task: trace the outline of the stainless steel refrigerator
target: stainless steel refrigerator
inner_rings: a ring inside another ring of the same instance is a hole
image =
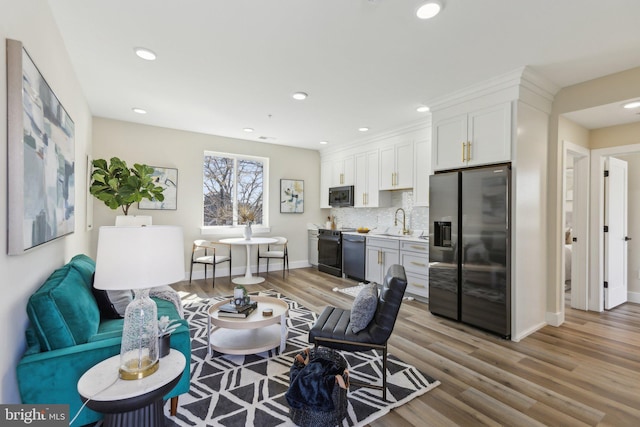
[[[510,226],[510,164],[440,173],[430,176],[429,231],[429,308],[432,313],[465,323],[507,338],[511,336],[511,303],[510,250],[511,237]]]

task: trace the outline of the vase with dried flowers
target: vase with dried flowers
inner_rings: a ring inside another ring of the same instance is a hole
[[[252,231],[251,227],[255,219],[255,212],[251,208],[247,206],[241,205],[238,212],[241,223],[245,224],[243,232],[244,237],[246,240],[250,240],[252,236]]]

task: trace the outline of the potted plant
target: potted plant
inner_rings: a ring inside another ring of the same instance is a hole
[[[168,316],[161,316],[158,322],[158,345],[159,357],[163,357],[169,354],[170,348],[170,341],[171,333],[177,329],[180,325],[176,319],[170,321]]]
[[[91,175],[90,193],[110,208],[114,210],[121,208],[124,215],[128,215],[130,206],[144,199],[163,201],[164,197],[162,193],[164,189],[154,183],[153,176],[154,169],[150,166],[136,163],[131,169],[127,166],[126,162],[116,157],[112,157],[109,164],[103,159],[97,159],[92,162],[94,169]]]

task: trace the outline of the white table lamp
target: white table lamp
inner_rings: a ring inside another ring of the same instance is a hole
[[[184,279],[184,242],[182,228],[175,226],[126,226],[122,227],[100,226],[94,283],[95,288],[107,290],[134,290],[135,299],[126,307],[121,347],[120,375],[121,379],[141,379],[153,373],[159,368],[158,344],[157,305],[149,297],[149,288],[171,284]]]

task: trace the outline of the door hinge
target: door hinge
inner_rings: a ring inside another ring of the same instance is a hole
[[[604,281],[604,288],[608,288],[608,282],[606,281]]]
[[[608,226],[605,225],[604,228],[604,232],[608,232],[609,230],[608,231]]]
[[[604,177],[608,177],[609,176],[609,172],[610,171],[606,170],[604,172]]]

